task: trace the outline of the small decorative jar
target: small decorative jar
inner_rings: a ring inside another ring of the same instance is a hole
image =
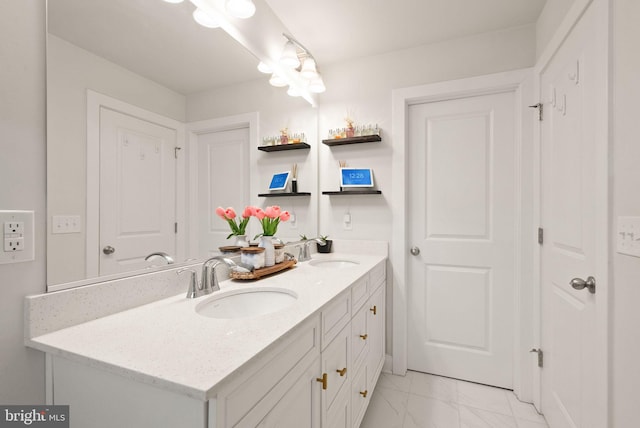
[[[264,248],[258,247],[246,247],[241,249],[241,263],[249,265],[253,267],[253,269],[258,269],[264,267],[265,263],[265,252]]]
[[[276,264],[284,262],[284,255],[285,251],[284,248],[284,244],[279,243],[281,244],[274,244],[275,262]]]

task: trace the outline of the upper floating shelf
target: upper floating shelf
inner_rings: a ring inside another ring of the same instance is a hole
[[[347,138],[338,138],[322,140],[322,143],[329,146],[334,146],[343,145],[364,143],[377,142],[381,142],[381,137],[378,135],[371,135],[367,136],[362,136]]]
[[[309,149],[310,145],[306,143],[300,143],[284,144],[280,145],[264,146],[258,146],[258,150],[268,152],[283,151],[292,150]]]

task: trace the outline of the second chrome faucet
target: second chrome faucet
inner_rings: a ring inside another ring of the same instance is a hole
[[[205,295],[207,295],[220,290],[220,288],[216,273],[216,269],[220,264],[224,264],[228,266],[236,265],[232,260],[218,256],[217,257],[213,257],[203,262],[202,266],[201,279],[198,281],[196,269],[190,268],[186,268],[178,270],[177,273],[179,275],[184,272],[190,272],[189,288],[186,297],[189,298],[196,298]]]

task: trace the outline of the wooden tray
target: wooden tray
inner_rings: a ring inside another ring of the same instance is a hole
[[[296,260],[289,260],[284,262],[276,264],[273,266],[257,269],[251,272],[238,272],[230,271],[230,276],[232,279],[247,280],[252,280],[259,279],[266,276],[277,273],[286,269],[293,267],[297,262]]]

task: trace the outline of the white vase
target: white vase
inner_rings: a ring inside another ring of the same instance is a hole
[[[235,245],[241,247],[249,247],[249,242],[246,235],[235,235],[236,240],[235,241]]]
[[[265,267],[269,267],[275,265],[275,250],[273,242],[273,236],[261,236],[259,246],[265,249]]]

